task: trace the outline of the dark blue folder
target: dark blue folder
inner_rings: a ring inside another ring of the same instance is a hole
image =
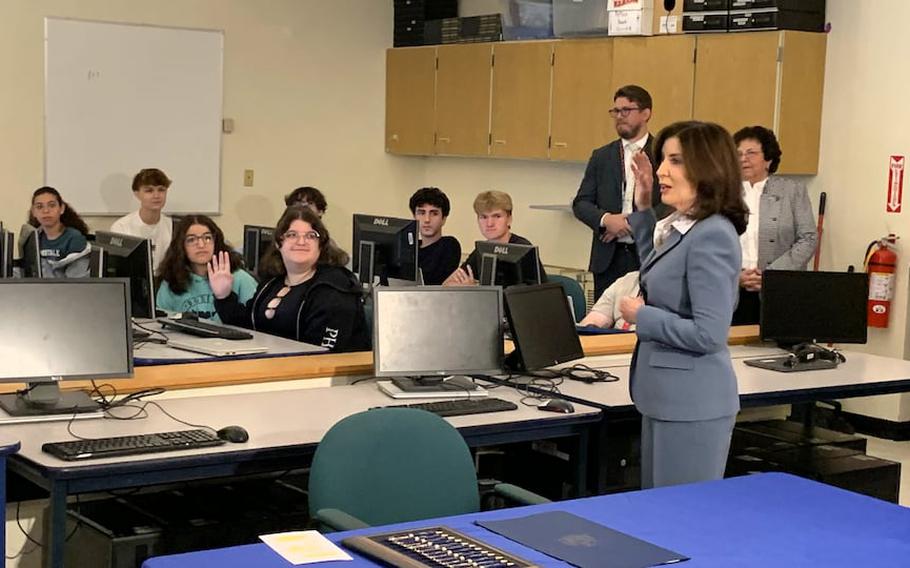
[[[690,558],[566,512],[555,511],[499,521],[476,521],[476,524],[514,541],[580,568],[643,568],[681,562]]]

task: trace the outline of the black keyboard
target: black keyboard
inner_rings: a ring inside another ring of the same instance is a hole
[[[252,339],[253,335],[247,332],[243,331],[237,329],[195,320],[178,320],[162,318],[158,320],[164,327],[177,330],[185,333],[208,338],[217,338],[235,340]]]
[[[392,566],[419,568],[444,568],[456,566],[487,567],[536,568],[532,563],[475,539],[448,527],[438,526],[436,527],[420,528],[368,536],[349,537],[343,540],[341,545]]]
[[[505,411],[517,410],[518,406],[510,401],[489,397],[482,398],[449,400],[386,406],[390,408],[413,408],[425,410],[443,417],[447,417]]]
[[[225,445],[225,441],[218,438],[216,434],[208,430],[195,429],[189,430],[170,432],[59,442],[50,442],[42,444],[42,450],[60,459],[68,461],[163,452]]]

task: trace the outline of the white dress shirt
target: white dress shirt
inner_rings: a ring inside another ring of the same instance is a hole
[[[768,178],[753,184],[744,180],[743,183],[743,194],[744,200],[749,210],[748,224],[745,232],[740,236],[740,240],[742,251],[742,269],[753,269],[758,266],[759,216],[760,202],[762,194]]]
[[[633,206],[635,183],[635,179],[632,169],[632,156],[643,149],[648,139],[649,134],[646,132],[643,136],[638,139],[633,141],[623,140],[623,157],[624,175],[623,198],[622,213],[627,215],[633,212]],[[629,243],[634,243],[632,235],[618,239],[618,242]]]

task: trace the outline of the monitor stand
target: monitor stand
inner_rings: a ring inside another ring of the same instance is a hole
[[[429,392],[434,393],[450,391],[467,392],[475,391],[481,388],[473,382],[470,377],[459,375],[444,377],[429,377],[409,378],[401,377],[393,378],[392,382],[400,391],[408,393],[425,393]]]
[[[101,409],[99,404],[93,400],[84,391],[60,392],[58,383],[53,381],[27,383],[26,391],[14,394],[0,395],[0,407],[11,417],[55,415],[71,415],[85,413],[98,413]]]
[[[790,352],[788,355],[763,357],[743,360],[744,364],[754,367],[781,372],[793,372],[823,370],[836,368],[840,362],[845,360],[844,356],[834,349],[829,349],[812,342],[806,342],[789,347]]]

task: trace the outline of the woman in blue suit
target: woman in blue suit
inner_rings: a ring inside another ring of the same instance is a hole
[[[642,487],[647,488],[722,478],[739,403],[736,380],[727,346],[731,317],[737,300],[741,260],[739,236],[745,231],[748,212],[742,197],[741,174],[732,138],[720,125],[692,121],[676,123],[664,129],[656,140],[657,173],[662,202],[675,211],[658,223],[651,208],[652,168],[646,155],[640,152],[633,157],[637,182],[635,199],[638,210],[629,217],[641,259],[641,297],[621,299],[621,310],[626,321],[637,324],[637,343],[633,358],[630,388],[633,399],[642,416]]]

